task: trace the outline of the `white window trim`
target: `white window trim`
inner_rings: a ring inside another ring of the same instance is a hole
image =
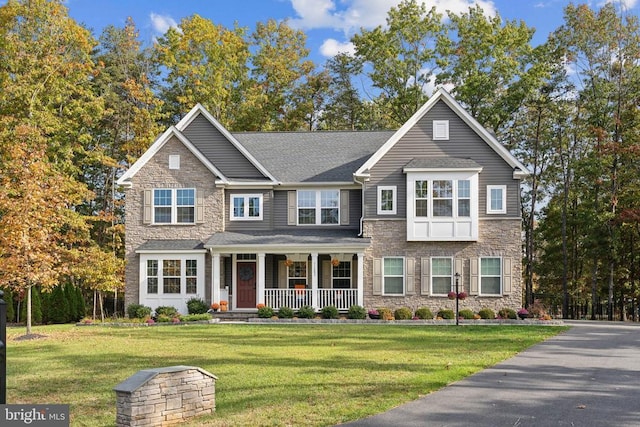
[[[154,309],[159,306],[174,306],[183,314],[187,314],[186,301],[193,297],[205,298],[205,251],[190,251],[190,252],[170,253],[166,252],[158,253],[140,253],[139,260],[139,303],[150,307]],[[164,260],[180,260],[181,264],[181,278],[180,282],[181,290],[180,294],[164,294],[163,284],[162,280],[163,276],[162,271]],[[158,282],[158,293],[148,294],[147,279],[147,260],[158,260],[158,270],[157,274]],[[196,294],[186,292],[186,281],[187,275],[186,260],[196,260],[197,264],[196,271]]]
[[[430,294],[436,296],[445,296],[449,294],[447,293],[452,291],[454,286],[454,276],[455,262],[453,257],[430,257],[430,263],[429,270],[431,273],[429,278]],[[434,271],[433,264],[433,259],[449,259],[451,262],[451,271],[449,276],[451,280],[450,281],[450,285],[449,290],[446,294],[435,293],[433,290],[433,277],[446,277],[444,276],[437,276],[432,272]]]
[[[327,188],[323,189],[314,189],[296,190],[296,225],[301,226],[336,226],[340,225],[341,209],[341,193],[340,189],[334,188]],[[338,195],[337,200],[337,222],[324,224],[322,222],[322,192],[324,191],[337,192]],[[300,207],[299,202],[299,196],[301,191],[315,192],[315,203],[313,207],[315,211],[315,222],[312,224],[301,224],[299,220],[300,218],[299,213],[300,209],[313,209],[310,207]]]
[[[502,257],[498,256],[488,256],[484,257],[480,257],[478,260],[478,296],[497,297],[503,295],[503,273],[504,275],[503,269],[504,269]],[[482,259],[498,259],[500,267],[500,272],[498,276],[500,283],[500,289],[498,294],[491,293],[484,293],[482,285],[482,277],[497,277],[495,276],[483,276],[482,271]]]
[[[195,188],[154,188],[152,191],[151,199],[152,205],[151,207],[152,211],[152,224],[157,225],[192,225],[196,223],[196,218],[197,192]],[[177,222],[177,215],[178,208],[177,201],[177,194],[178,190],[193,190],[193,197],[194,205],[182,205],[179,207],[193,207],[193,222]],[[155,201],[156,201],[155,194],[157,190],[171,191],[171,218],[170,222],[156,222],[156,207],[170,207],[168,206],[156,206]]]
[[[388,256],[382,258],[381,265],[382,270],[381,274],[382,282],[382,296],[405,296],[406,292],[406,261],[405,257],[399,256]],[[385,275],[384,267],[386,259],[401,259],[402,261],[403,272],[402,277],[402,293],[385,293],[385,281],[386,277],[400,277],[398,276],[389,276]]]
[[[406,176],[407,236],[407,241],[477,241],[479,226],[478,200],[479,186],[479,171],[453,171],[421,172],[407,172]],[[433,182],[437,180],[449,180],[454,182],[452,217],[433,216]],[[415,181],[428,181],[428,216],[418,217],[415,212],[416,203],[415,192]],[[470,189],[470,216],[458,216],[458,202],[462,199],[458,198],[458,183],[462,180],[468,180]],[[453,229],[453,233],[443,236],[433,231],[442,224]],[[465,233],[461,230],[471,230]]]
[[[486,214],[506,214],[507,212],[506,204],[507,204],[506,198],[507,198],[507,185],[487,185],[486,192],[487,190],[487,197]],[[502,196],[502,203],[500,208],[495,210],[491,208],[492,204],[492,195],[491,197],[492,190],[501,190]]]
[[[230,197],[230,212],[229,217],[231,221],[258,221],[263,220],[263,194],[231,194]],[[259,201],[259,216],[255,217],[249,216],[249,199],[258,197]],[[244,209],[243,216],[241,217],[234,216],[234,199],[238,199],[240,198],[244,199]]]
[[[449,140],[449,120],[433,120],[433,140]]]
[[[377,215],[395,215],[397,212],[397,186],[377,186]],[[386,190],[387,192],[388,190],[392,191],[392,210],[384,210],[382,207],[382,192]]]

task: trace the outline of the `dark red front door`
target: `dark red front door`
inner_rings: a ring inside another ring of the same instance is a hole
[[[252,262],[237,262],[237,298],[236,300],[237,308],[256,308],[256,263]]]

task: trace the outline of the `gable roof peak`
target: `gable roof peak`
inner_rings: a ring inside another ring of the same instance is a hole
[[[444,87],[440,86],[428,100],[394,133],[392,137],[363,164],[354,174],[355,177],[366,177],[373,166],[411,129],[430,111],[437,102],[442,101],[462,120],[509,165],[514,169],[514,178],[521,178],[529,174],[527,168],[519,161],[483,126],[464,109]]]

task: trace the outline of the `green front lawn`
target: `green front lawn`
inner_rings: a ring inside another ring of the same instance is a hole
[[[215,415],[199,418],[192,425],[228,426],[233,425],[273,426],[304,425],[326,426],[357,419],[381,412],[424,395],[512,356],[520,351],[565,329],[560,327],[532,326],[419,326],[340,324],[287,325],[269,324],[213,324],[126,328],[58,326],[35,327],[32,333],[46,336],[38,339],[15,340],[24,334],[24,328],[8,329],[7,403],[70,404],[71,426],[112,426],[115,422],[115,395],[113,387],[139,370],[152,367],[187,365],[201,367],[217,376]]]

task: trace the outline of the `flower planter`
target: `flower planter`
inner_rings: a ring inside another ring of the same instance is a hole
[[[375,314],[369,313],[368,315],[370,319],[380,319],[380,314]]]

